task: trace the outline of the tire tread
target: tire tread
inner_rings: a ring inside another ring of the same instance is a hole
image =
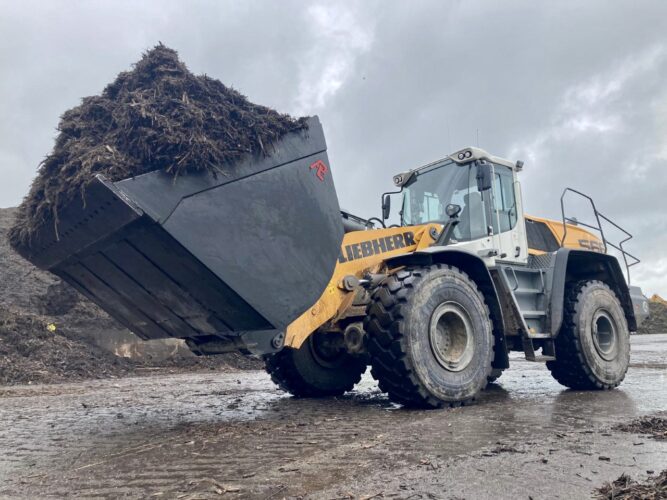
[[[564,314],[562,327],[556,339],[556,361],[547,361],[547,367],[556,381],[562,385],[575,390],[607,390],[615,388],[621,383],[622,379],[613,384],[603,383],[594,375],[586,360],[577,330],[576,319],[581,301],[585,292],[585,288],[600,285],[607,289],[615,298],[614,292],[603,282],[595,280],[583,280],[577,282],[567,290],[564,303]]]
[[[445,268],[456,272],[470,283],[477,292],[485,308],[484,314],[490,320],[490,312],[482,294],[474,282],[466,274],[455,267],[442,264],[437,264],[426,267],[406,268],[392,275],[374,291],[365,324],[365,328],[369,334],[368,345],[371,361],[371,374],[378,382],[381,391],[386,392],[393,402],[410,407],[432,408],[455,407],[471,404],[476,397],[450,402],[440,400],[429,393],[419,380],[412,367],[404,348],[404,310],[412,293],[421,280],[432,270]]]
[[[277,353],[265,357],[265,369],[270,376],[272,381],[280,388],[296,397],[305,398],[312,398],[340,396],[349,391],[360,381],[362,376],[365,371],[365,367],[354,372],[347,369],[345,374],[348,379],[348,383],[342,384],[337,388],[333,389],[325,389],[317,387],[303,377],[295,364],[293,357],[295,349],[285,348]],[[302,348],[306,348],[305,344]]]

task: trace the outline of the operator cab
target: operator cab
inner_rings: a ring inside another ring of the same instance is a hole
[[[440,239],[438,243],[453,246],[477,255],[492,265],[498,260],[516,263],[527,263],[528,251],[520,188],[516,173],[522,169],[522,162],[513,163],[504,159],[492,156],[482,149],[469,147],[430,164],[394,176],[394,182],[403,195],[400,216],[400,224],[406,226],[439,223],[444,225],[443,233],[448,232],[445,242]],[[389,205],[385,198],[383,205]]]

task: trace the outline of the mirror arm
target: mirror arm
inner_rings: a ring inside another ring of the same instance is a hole
[[[457,215],[446,222],[444,227],[437,239],[433,244],[433,246],[446,246],[451,239],[455,228],[459,223],[460,221]]]
[[[368,219],[366,219],[370,222],[376,221],[384,228],[386,228],[384,221],[376,217],[372,217]]]
[[[389,195],[398,194],[402,193],[403,189],[401,186],[401,189],[397,191],[387,192],[386,192],[381,195],[381,200],[382,214],[382,220],[386,220],[387,219],[383,217],[384,213],[384,202],[385,196]]]

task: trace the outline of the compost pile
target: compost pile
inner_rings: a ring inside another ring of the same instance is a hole
[[[26,314],[0,306],[0,384],[46,382],[56,382],[75,379],[104,377],[124,375],[135,367],[132,361],[118,357],[107,351],[78,339],[69,337],[53,324],[36,315]]]
[[[181,341],[173,339],[144,342],[117,323],[99,308],[53,274],[36,268],[17,254],[9,245],[7,234],[15,219],[17,209],[0,209],[0,385],[27,383],[58,382],[91,378],[116,377],[137,374],[199,370],[257,369],[262,363],[235,353],[206,357],[195,357]]]
[[[194,76],[179,59],[177,52],[161,44],[146,52],[131,71],[123,72],[98,96],[86,97],[79,106],[62,114],[54,149],[41,164],[36,178],[20,209],[16,224],[10,232],[12,246],[29,245],[31,237],[42,224],[48,223],[57,229],[59,210],[77,197],[85,199],[86,186],[96,174],[104,174],[111,182],[156,170],[163,170],[175,176],[188,172],[205,171],[224,174],[230,163],[246,155],[267,153],[273,143],[287,133],[305,127],[305,119],[296,119],[263,106],[251,103],[241,93],[206,75]]]
[[[611,483],[607,483],[597,490],[595,497],[600,499],[611,500],[658,500],[667,498],[667,469],[657,476],[648,478],[646,482],[637,482],[625,473],[617,479]]]
[[[65,382],[76,380],[143,375],[160,372],[177,372],[195,370],[225,370],[231,368],[257,368],[258,363],[243,357],[237,353],[222,356],[199,358],[186,351],[184,346],[171,357],[154,361],[148,358],[134,359],[118,356],[95,343],[91,337],[81,334],[77,327],[68,324],[68,318],[59,318],[57,323],[50,322],[51,318],[37,314],[32,314],[0,305],[0,385]],[[100,314],[102,325],[111,321]],[[97,331],[97,335],[105,335],[105,331]]]
[[[638,329],[638,333],[643,334],[662,334],[667,333],[667,306],[661,302],[653,300],[649,302],[649,311],[650,317],[643,322]]]

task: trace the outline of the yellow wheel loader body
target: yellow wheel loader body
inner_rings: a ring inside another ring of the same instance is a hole
[[[354,291],[346,289],[343,282],[346,277],[362,279],[365,274],[376,272],[384,261],[392,257],[424,249],[432,245],[442,229],[441,224],[426,224],[428,225],[395,227],[345,233],[341,246],[339,257],[331,279],[318,301],[287,327],[285,345],[294,348],[299,348],[309,335],[325,325],[334,325],[346,312],[351,305],[355,295]],[[562,247],[604,252],[603,243],[597,236],[579,226],[567,223],[567,232]],[[525,220],[544,225],[548,229],[559,246],[565,232],[562,222],[528,215]],[[529,239],[529,255],[540,255],[547,252],[531,247]]]

